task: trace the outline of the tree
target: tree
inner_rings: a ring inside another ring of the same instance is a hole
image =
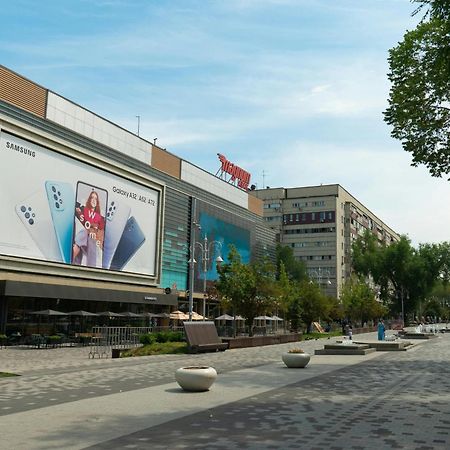
[[[378,245],[375,238],[370,232],[367,232],[354,243],[352,249],[353,266],[356,273],[365,276],[370,276],[374,282],[380,289],[380,295],[386,305],[390,306],[392,313],[398,314],[402,309],[402,303],[406,312],[413,312],[419,302],[423,301],[431,291],[437,280],[447,273],[446,268],[448,264],[448,243],[438,244],[422,244],[416,249],[412,247],[409,239],[405,236],[401,236],[400,240],[389,245]]]
[[[389,106],[384,114],[386,122],[393,127],[391,135],[402,142],[403,149],[413,155],[412,166],[424,164],[433,176],[439,177],[450,173],[450,19],[450,3],[446,0],[426,0],[415,2],[421,4],[414,13],[427,10],[420,23],[414,30],[406,32],[403,40],[389,52],[390,71],[388,77],[392,84],[389,99]]]
[[[360,322],[362,326],[367,321],[382,317],[386,314],[387,308],[385,307],[376,300],[375,293],[365,281],[353,275],[344,285],[342,289],[340,298],[343,306],[345,316],[349,318],[353,322]]]
[[[218,270],[219,278],[216,283],[217,290],[221,297],[224,304],[232,309],[233,313],[242,315],[246,319],[246,323],[249,328],[249,334],[253,335],[253,322],[254,318],[267,312],[273,304],[277,292],[275,284],[275,268],[269,261],[265,260],[250,264],[246,264],[242,263],[240,255],[234,246],[231,246],[227,264],[223,264]]]
[[[278,243],[276,250],[277,272],[279,277],[281,264],[283,264],[284,268],[289,280],[294,281],[300,281],[307,280],[308,278],[306,267],[303,262],[296,260],[294,256],[292,248],[287,246],[283,246]]]
[[[303,281],[298,284],[298,296],[296,301],[298,302],[299,315],[302,321],[305,323],[308,334],[311,330],[312,321],[317,321],[321,318],[328,319],[330,311],[332,307],[327,297],[322,293],[318,284],[307,281]]]

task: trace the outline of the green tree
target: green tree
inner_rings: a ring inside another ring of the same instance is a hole
[[[362,326],[367,321],[382,317],[386,314],[387,308],[381,304],[376,300],[375,293],[365,281],[353,275],[344,285],[341,292],[340,300],[341,300],[345,316],[349,318],[353,323],[360,322]]]
[[[276,250],[276,255],[277,267],[278,279],[280,272],[281,264],[283,264],[286,273],[288,277],[291,281],[300,281],[307,280],[308,278],[306,267],[303,262],[296,260],[294,256],[292,248],[287,246],[283,246],[278,243]]]
[[[298,306],[296,305],[299,311],[298,313],[301,319],[305,323],[308,334],[311,331],[312,322],[322,319],[329,319],[330,313],[332,309],[332,306],[327,296],[322,293],[318,284],[308,281],[303,281],[298,284],[298,296],[296,300],[298,302]]]
[[[246,264],[242,263],[240,255],[234,246],[231,246],[227,264],[223,264],[218,270],[219,277],[216,283],[216,287],[224,305],[232,310],[234,314],[240,314],[246,319],[246,323],[249,329],[249,334],[253,335],[253,321],[255,317],[265,314],[273,306],[277,293],[275,281],[276,277],[275,267],[269,261],[265,260],[250,264]]]
[[[390,71],[388,75],[391,85],[388,109],[384,112],[386,122],[393,127],[391,135],[402,142],[403,149],[413,155],[412,165],[424,164],[429,170],[432,176],[448,175],[450,171],[450,15],[450,3],[446,0],[415,1],[421,5],[414,13],[426,11],[423,18],[414,30],[406,32],[402,41],[389,52]]]
[[[403,302],[405,313],[412,312],[416,309],[418,303],[424,300],[431,291],[434,285],[444,272],[444,270],[448,263],[448,244],[422,244],[416,249],[412,247],[410,241],[406,236],[402,236],[399,241],[387,246],[377,244],[373,235],[369,231],[355,242],[352,249],[353,267],[357,274],[371,277],[380,288],[380,295],[384,302],[391,307],[391,312],[397,314],[401,311]]]

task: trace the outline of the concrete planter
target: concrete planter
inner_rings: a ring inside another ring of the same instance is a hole
[[[190,367],[179,368],[175,373],[175,379],[182,389],[189,391],[194,391],[199,392],[208,390],[217,378],[217,372],[213,367],[201,366],[194,366]]]
[[[310,355],[307,353],[289,353],[287,352],[282,354],[282,359],[285,364],[288,368],[302,368],[306,367],[310,360]]]

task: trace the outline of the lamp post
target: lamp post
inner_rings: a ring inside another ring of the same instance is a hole
[[[200,249],[200,261],[202,265],[203,277],[203,320],[205,320],[206,310],[206,299],[207,295],[206,290],[207,273],[212,251],[217,248],[219,251],[219,256],[214,260],[218,264],[223,262],[220,252],[223,244],[219,241],[208,241],[206,233],[202,242],[197,242],[195,239],[195,233],[192,233],[194,237],[190,249],[190,257],[189,261],[190,275],[189,309],[189,320],[192,320],[193,297],[194,281],[194,269],[197,262],[194,257],[196,248]],[[193,221],[193,225],[200,230],[201,229],[200,225]]]

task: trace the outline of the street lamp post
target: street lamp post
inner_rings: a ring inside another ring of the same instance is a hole
[[[202,265],[203,277],[203,320],[205,320],[206,310],[206,299],[207,295],[206,290],[207,273],[211,257],[211,253],[215,248],[219,248],[219,255],[214,261],[219,264],[219,263],[223,262],[220,252],[223,244],[219,241],[208,241],[206,233],[202,242],[195,242],[195,233],[193,233],[193,238],[190,250],[190,258],[189,262],[190,274],[189,309],[189,320],[192,320],[193,299],[194,279],[194,268],[197,261],[194,258],[196,248],[200,249],[200,261]],[[200,230],[202,228],[195,222],[192,223]]]

